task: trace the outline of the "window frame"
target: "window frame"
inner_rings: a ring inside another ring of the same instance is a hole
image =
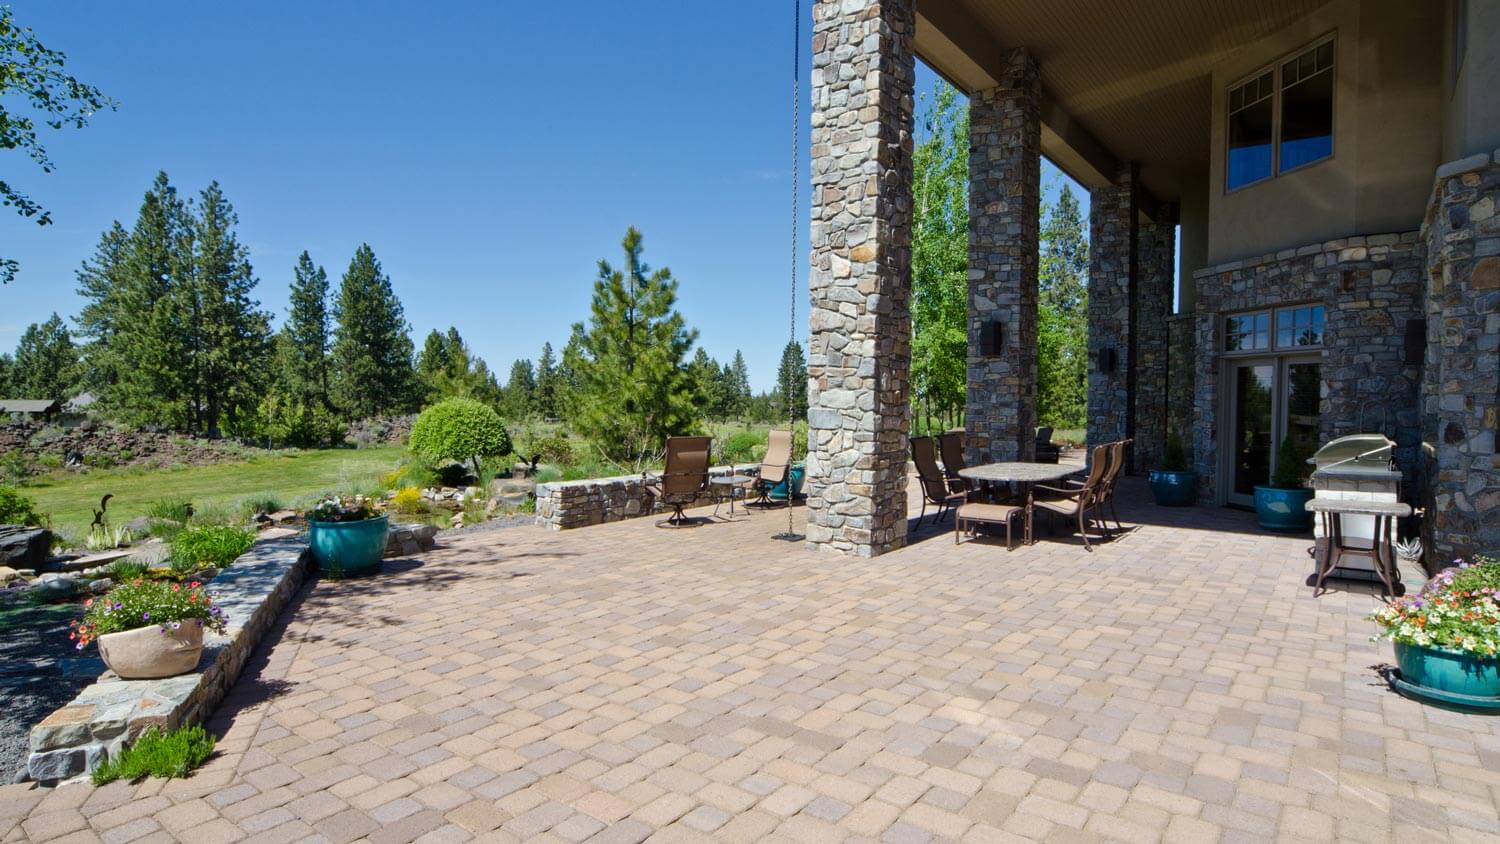
[[[1223,189],[1226,195],[1269,182],[1280,176],[1300,171],[1334,160],[1337,155],[1338,74],[1340,65],[1336,30],[1324,34],[1274,59],[1235,79],[1224,86],[1222,119]],[[1281,167],[1283,93],[1284,89],[1282,70],[1283,65],[1310,52],[1314,52],[1325,45],[1332,46],[1331,66],[1325,71],[1317,71],[1313,74],[1327,72],[1333,75],[1332,92],[1330,102],[1330,137],[1334,139],[1328,155],[1287,169]],[[1236,186],[1229,186],[1230,120],[1232,114],[1230,106],[1232,91],[1268,73],[1272,74],[1272,97],[1271,168],[1267,176]]]
[[[1275,357],[1305,353],[1318,353],[1326,348],[1327,320],[1327,307],[1323,301],[1306,301],[1227,312],[1221,316],[1221,330],[1218,354],[1223,357]],[[1320,343],[1304,345],[1281,345],[1278,341],[1280,318],[1283,313],[1312,308],[1322,309],[1322,329],[1319,335]],[[1266,315],[1269,321],[1268,326],[1267,345],[1263,348],[1252,348],[1231,350],[1227,348],[1231,334],[1230,320],[1243,317]]]

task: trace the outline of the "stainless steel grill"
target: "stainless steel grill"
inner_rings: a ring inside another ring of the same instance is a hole
[[[1352,478],[1387,479],[1399,476],[1392,459],[1393,441],[1379,433],[1349,435],[1332,440],[1319,449],[1307,462],[1315,467],[1313,476]]]

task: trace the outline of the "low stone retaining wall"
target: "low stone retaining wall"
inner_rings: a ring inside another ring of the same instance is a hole
[[[554,530],[566,530],[649,515],[653,512],[654,496],[649,492],[647,481],[638,475],[544,483],[536,486],[536,503],[537,523]],[[710,469],[710,475],[716,477],[735,473],[752,476],[759,472],[759,464],[735,466],[721,466]],[[712,492],[706,492],[699,495],[691,507],[713,504]]]
[[[205,721],[238,677],[251,653],[303,582],[310,568],[305,537],[290,537],[259,542],[209,583],[210,591],[225,614],[228,627],[224,635],[206,633],[204,654],[196,672],[166,679],[125,681],[108,672],[73,700],[31,729],[27,772],[33,780],[49,781],[73,777],[91,770],[153,725],[165,730]]]

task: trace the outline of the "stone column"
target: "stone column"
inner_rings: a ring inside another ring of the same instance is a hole
[[[1138,238],[1138,276],[1136,281],[1133,326],[1134,351],[1130,365],[1134,373],[1133,398],[1134,426],[1133,470],[1142,472],[1159,466],[1166,441],[1172,383],[1168,383],[1170,346],[1170,320],[1172,316],[1176,225],[1168,222],[1159,222],[1141,226]],[[1173,379],[1184,378],[1191,384],[1192,372],[1173,373]]]
[[[915,16],[912,0],[819,0],[814,7],[812,101],[811,309],[807,541],[810,547],[872,557],[905,544],[909,404],[912,144]]]
[[[1426,366],[1423,395],[1427,519],[1424,524],[1428,567],[1442,568],[1456,557],[1495,552],[1500,546],[1500,453],[1496,449],[1496,433],[1500,426],[1500,213],[1500,162],[1497,155],[1479,154],[1440,167],[1425,226],[1428,265]]]
[[[1135,275],[1138,237],[1136,200],[1137,164],[1123,166],[1110,185],[1092,189],[1090,207],[1090,266],[1088,286],[1088,342],[1089,358],[1087,428],[1088,447],[1129,437],[1132,406],[1129,351],[1133,326],[1132,279]]]
[[[1004,77],[996,87],[970,95],[968,340],[966,420],[966,460],[971,464],[1030,459],[1034,454],[1036,416],[1037,348],[1038,226],[1040,165],[1040,86],[1036,63],[1025,48],[1013,48],[1004,57]]]

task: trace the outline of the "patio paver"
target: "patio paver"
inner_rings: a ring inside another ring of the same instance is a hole
[[[461,536],[375,580],[314,583],[299,597],[215,718],[223,753],[187,781],[0,788],[0,841],[27,840],[562,840],[994,840],[1053,837],[1071,840],[1167,840],[1500,838],[1500,721],[1426,708],[1388,692],[1372,668],[1390,658],[1362,617],[1378,604],[1367,588],[1311,595],[1306,538],[1264,535],[1245,513],[1124,506],[1124,519],[1150,522],[1088,554],[1073,540],[1048,540],[1007,553],[1001,540],[953,545],[945,532],[873,561],[823,555],[767,538],[785,525],[782,511],[671,533],[644,519],[561,533],[519,528]],[[1121,502],[1145,495],[1132,478]]]

